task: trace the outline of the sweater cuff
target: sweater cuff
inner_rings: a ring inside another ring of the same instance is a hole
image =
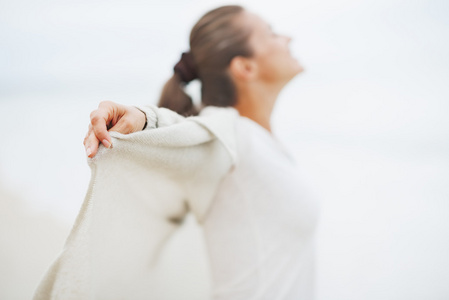
[[[144,128],[141,130],[153,129],[158,128],[158,118],[156,113],[153,107],[151,106],[134,106],[138,109],[144,113],[146,117],[146,122]]]

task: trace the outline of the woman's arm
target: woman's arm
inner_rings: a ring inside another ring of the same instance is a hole
[[[203,220],[218,185],[235,162],[234,123],[237,116],[235,111],[222,108],[210,108],[203,111],[202,116],[186,118],[170,110],[149,105],[141,108],[148,121],[146,130],[131,134],[109,133],[114,149],[100,148],[96,156],[88,160],[92,173],[90,184],[82,207],[62,252],[43,278],[35,294],[34,300],[62,299],[66,300],[91,299],[153,299],[158,276],[158,261],[168,239],[180,224],[189,210],[194,214],[199,222]],[[115,121],[110,130],[118,123],[113,114],[105,114],[95,125]],[[99,107],[110,109],[116,103],[105,103]],[[124,113],[120,119],[133,119],[130,114]]]

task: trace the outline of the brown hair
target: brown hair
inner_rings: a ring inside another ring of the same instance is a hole
[[[250,57],[252,53],[248,43],[250,32],[249,28],[245,28],[236,22],[237,17],[244,12],[243,7],[234,5],[229,6],[223,6],[210,11],[203,16],[194,26],[191,31],[190,38],[190,53],[195,64],[196,73],[201,81],[201,98],[202,106],[219,106],[221,107],[232,106],[236,104],[237,98],[235,86],[228,72],[228,67],[232,59],[236,56]],[[176,71],[164,86],[162,92],[158,105],[173,110],[182,115],[186,116],[198,114],[198,110],[194,105],[192,99],[184,91],[185,82],[181,81],[181,77]]]

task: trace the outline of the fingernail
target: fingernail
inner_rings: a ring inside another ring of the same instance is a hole
[[[86,150],[86,153],[88,157],[90,156],[92,152],[89,146]]]
[[[106,148],[111,148],[112,144],[106,139],[105,138],[102,142]]]

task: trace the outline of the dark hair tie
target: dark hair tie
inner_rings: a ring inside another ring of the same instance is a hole
[[[174,72],[178,74],[180,77],[182,82],[188,83],[193,80],[198,78],[197,72],[193,58],[191,53],[189,52],[183,52],[180,61],[176,64],[174,68]]]

